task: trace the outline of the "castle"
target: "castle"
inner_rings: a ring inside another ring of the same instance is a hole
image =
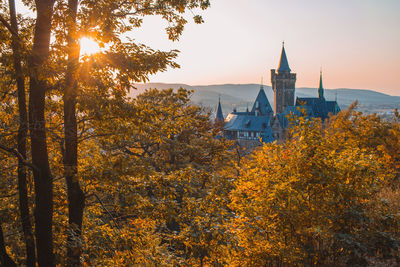
[[[320,77],[320,81],[318,91],[318,97],[314,98],[295,98],[295,93],[296,73],[291,73],[286,54],[284,45],[283,43],[279,66],[277,70],[271,69],[271,77],[272,89],[274,93],[274,107],[273,110],[266,95],[262,84],[251,111],[239,112],[235,109],[224,119],[220,102],[219,100],[217,111],[216,120],[225,122],[223,129],[223,133],[226,138],[238,141],[244,143],[251,143],[255,141],[272,142],[283,137],[285,130],[289,126],[288,115],[303,115],[299,107],[304,109],[308,117],[320,118],[323,120],[327,118],[329,114],[337,114],[340,110],[336,101],[327,101],[324,96],[324,90],[322,82],[322,71]]]

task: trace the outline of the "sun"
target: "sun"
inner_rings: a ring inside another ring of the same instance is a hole
[[[89,56],[96,53],[100,52],[100,49],[99,44],[92,39],[87,37],[82,37],[80,40],[80,54],[83,56]]]

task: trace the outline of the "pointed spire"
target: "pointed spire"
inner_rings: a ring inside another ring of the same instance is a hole
[[[261,78],[260,90],[263,90],[264,89],[263,82],[263,75]]]
[[[320,75],[320,80],[319,84],[318,93],[319,98],[324,98],[324,91],[322,79],[322,70],[321,68]]]
[[[216,121],[220,121],[222,122],[224,121],[224,117],[222,111],[221,103],[220,99],[220,95],[219,98],[217,112],[216,117]]]
[[[278,73],[290,72],[292,70],[289,67],[289,66],[285,50],[284,45],[284,41],[282,45],[282,50],[281,55],[279,67],[278,69]]]

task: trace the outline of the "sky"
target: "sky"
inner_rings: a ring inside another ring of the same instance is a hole
[[[319,82],[319,72],[322,67],[324,80],[324,87],[328,89],[339,88],[370,89],[392,95],[400,95],[400,11],[400,0],[210,0],[212,6],[204,11],[192,11],[203,16],[205,23],[198,25],[191,21],[192,12],[185,14],[188,23],[182,36],[178,42],[169,41],[164,30],[166,24],[157,17],[146,18],[143,27],[132,32],[130,37],[153,48],[162,50],[177,49],[181,51],[176,61],[181,65],[181,69],[169,69],[165,72],[156,74],[150,77],[150,82],[181,83],[192,85],[260,83],[262,77],[265,85],[270,85],[270,70],[278,67],[283,40],[290,67],[297,76],[296,87],[317,87]]]

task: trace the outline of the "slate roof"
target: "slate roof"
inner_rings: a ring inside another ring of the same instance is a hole
[[[328,118],[328,113],[337,114],[340,110],[340,109],[336,101],[326,101],[325,98],[297,98],[296,101],[295,105],[300,106],[304,105],[305,107],[309,107],[312,109],[313,113],[313,117],[318,117],[322,119],[324,119]]]
[[[285,108],[285,110],[281,113],[277,114],[277,116],[281,125],[283,128],[287,128],[289,126],[290,122],[289,120],[290,116],[293,118],[295,117],[293,116],[304,116],[302,109],[303,108],[304,108],[306,113],[306,117],[313,117],[314,115],[312,108],[309,106],[300,107],[298,106],[289,106]]]
[[[325,99],[323,98],[297,98],[296,101],[295,105],[298,106],[310,106],[313,111],[314,117],[318,117],[322,119],[324,119],[328,117],[328,111]]]
[[[250,112],[246,114],[247,115],[234,113],[229,114],[226,120],[226,123],[223,130],[246,131],[264,132],[267,131],[270,127],[270,117],[262,116],[257,116],[253,113]]]
[[[285,50],[284,45],[284,43],[283,43],[281,55],[280,62],[278,69],[278,73],[285,72],[289,72],[292,70],[289,67],[289,66]]]
[[[338,104],[337,105],[337,101],[326,101],[327,105],[328,112],[333,114],[335,115],[340,112],[340,108]]]
[[[263,86],[261,86],[260,90],[256,99],[253,105],[251,112],[259,111],[259,115],[263,115],[263,116],[272,114],[273,112],[272,108],[270,104],[263,88]]]

